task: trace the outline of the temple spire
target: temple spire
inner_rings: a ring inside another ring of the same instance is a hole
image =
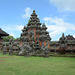
[[[32,11],[34,12],[30,15],[33,16],[37,16],[35,10]]]
[[[35,10],[33,10],[33,13],[35,13]]]
[[[62,37],[64,37],[64,33],[63,32]]]

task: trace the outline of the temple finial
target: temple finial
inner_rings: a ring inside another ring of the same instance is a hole
[[[32,11],[35,13],[35,10]]]
[[[45,23],[42,24],[45,25]]]
[[[64,33],[63,32],[62,37],[64,37]]]

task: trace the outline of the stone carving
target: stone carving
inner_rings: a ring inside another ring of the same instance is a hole
[[[21,52],[20,50],[19,55],[29,56],[30,53],[32,49],[31,48],[28,42],[23,42],[21,49]]]
[[[13,45],[14,44],[14,40],[13,37],[12,37],[9,42],[10,45]]]
[[[13,53],[13,49],[14,39],[12,37],[9,42],[9,55],[12,55]]]
[[[15,46],[18,47],[18,53],[21,49],[21,47],[19,45],[19,43]]]
[[[21,48],[21,52],[20,50],[19,55],[24,55],[25,53],[25,49],[26,45],[24,41]]]
[[[26,48],[25,52],[25,56],[30,56],[30,54],[32,50],[28,42],[26,44],[25,50]]]
[[[60,53],[65,53],[65,52],[67,45],[67,40],[65,36],[64,37],[64,33],[63,32],[62,36],[59,41],[60,45]]]
[[[47,43],[44,49],[44,51],[45,57],[49,57],[49,50],[48,45]]]
[[[6,45],[4,45],[3,50],[3,55],[6,55],[7,49]]]

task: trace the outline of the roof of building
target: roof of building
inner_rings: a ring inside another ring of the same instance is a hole
[[[9,34],[4,31],[0,28],[0,35],[5,36],[9,36]]]
[[[75,40],[75,38],[73,36],[69,35],[65,37],[68,39],[66,40]]]

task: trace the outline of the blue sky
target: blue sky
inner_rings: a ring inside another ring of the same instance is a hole
[[[11,35],[15,37],[15,38],[20,37],[21,31],[24,25],[26,25],[28,22],[30,15],[35,8],[35,10],[37,15],[39,16],[40,20],[41,23],[45,23],[48,29],[47,32],[48,30],[50,35],[52,39],[53,40],[57,40],[61,37],[62,33],[65,33],[65,35],[71,34],[72,35],[75,37],[75,0],[0,0],[0,28],[1,28]]]

